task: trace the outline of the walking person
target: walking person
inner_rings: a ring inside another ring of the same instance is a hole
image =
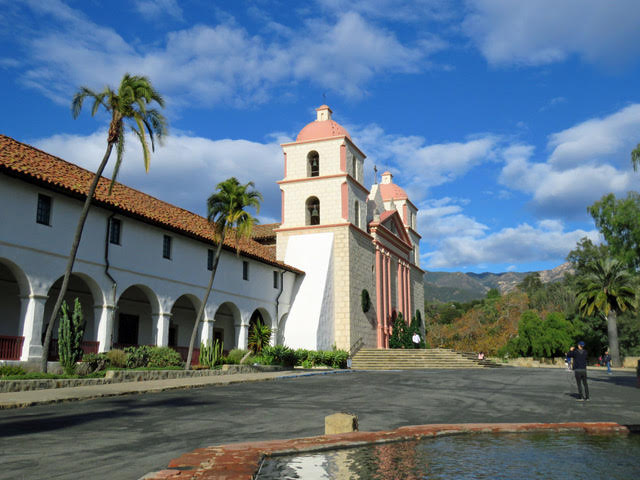
[[[572,346],[566,356],[572,358],[573,368],[579,394],[578,401],[589,401],[589,391],[587,383],[587,353],[584,341],[579,341],[577,350]],[[584,387],[584,395],[583,392],[583,385]]]
[[[607,373],[610,375],[612,374],[611,369],[611,358],[608,348],[605,352],[604,356],[601,358],[605,366],[606,364],[607,369]]]
[[[420,346],[421,339],[419,334],[416,331],[412,337],[412,340],[414,348],[414,349],[418,349]]]

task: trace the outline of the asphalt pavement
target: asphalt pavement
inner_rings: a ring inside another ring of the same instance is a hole
[[[401,426],[438,423],[610,421],[628,425],[640,425],[640,389],[636,387],[635,372],[616,372],[611,376],[599,371],[589,372],[590,402],[578,402],[572,374],[561,369],[502,368],[498,369],[401,371],[375,372],[360,371],[320,375],[287,377],[279,375],[267,381],[212,385],[195,388],[97,398],[89,400],[32,406],[28,408],[0,410],[0,479],[68,479],[85,478],[136,479],[148,472],[164,469],[171,459],[200,447],[233,442],[290,438],[323,434],[325,416],[340,411],[358,414],[360,431],[392,430]]]

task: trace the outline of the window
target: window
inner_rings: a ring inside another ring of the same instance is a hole
[[[37,213],[37,217],[36,219],[37,223],[45,225],[50,225],[51,208],[52,198],[48,196],[42,194],[38,194]]]
[[[355,208],[354,223],[357,227],[360,227],[360,211],[359,202],[357,201],[355,201],[354,210]]]
[[[172,239],[170,236],[164,235],[163,240],[163,258],[170,259],[172,258],[171,253]]]
[[[121,239],[121,220],[114,218],[110,219],[109,239],[110,243],[120,245]]]
[[[315,177],[319,176],[319,154],[315,151],[311,151],[307,156],[307,177]]]
[[[243,261],[243,280],[249,280],[249,262],[247,261]]]
[[[273,288],[279,288],[279,272],[277,271],[273,271]]]
[[[213,270],[214,252],[213,250],[209,249],[208,248],[207,255],[207,270],[211,271]]]
[[[306,225],[320,225],[320,203],[317,197],[310,197],[306,202]]]
[[[355,180],[358,180],[357,161],[357,157],[356,159],[355,154],[352,158],[352,166],[353,176]]]

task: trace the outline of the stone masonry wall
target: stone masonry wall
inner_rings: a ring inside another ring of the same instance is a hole
[[[377,322],[376,301],[377,303],[375,276],[375,248],[371,239],[351,228],[349,238],[350,262],[349,269],[351,282],[349,291],[350,315],[351,345],[362,337],[364,348],[377,348]],[[366,314],[362,311],[361,296],[363,288],[368,291],[371,301],[371,308]]]

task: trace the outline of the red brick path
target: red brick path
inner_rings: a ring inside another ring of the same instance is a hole
[[[151,473],[142,478],[146,480],[203,480],[207,479],[230,480],[250,480],[256,474],[262,457],[277,454],[292,454],[326,449],[327,446],[344,448],[398,441],[413,441],[431,437],[474,432],[487,433],[502,433],[529,432],[542,430],[561,432],[574,431],[592,434],[629,434],[627,427],[611,422],[589,422],[587,423],[499,423],[477,424],[437,424],[402,427],[391,431],[369,432],[358,432],[293,439],[229,444],[198,449],[172,460],[169,464],[169,469]]]

